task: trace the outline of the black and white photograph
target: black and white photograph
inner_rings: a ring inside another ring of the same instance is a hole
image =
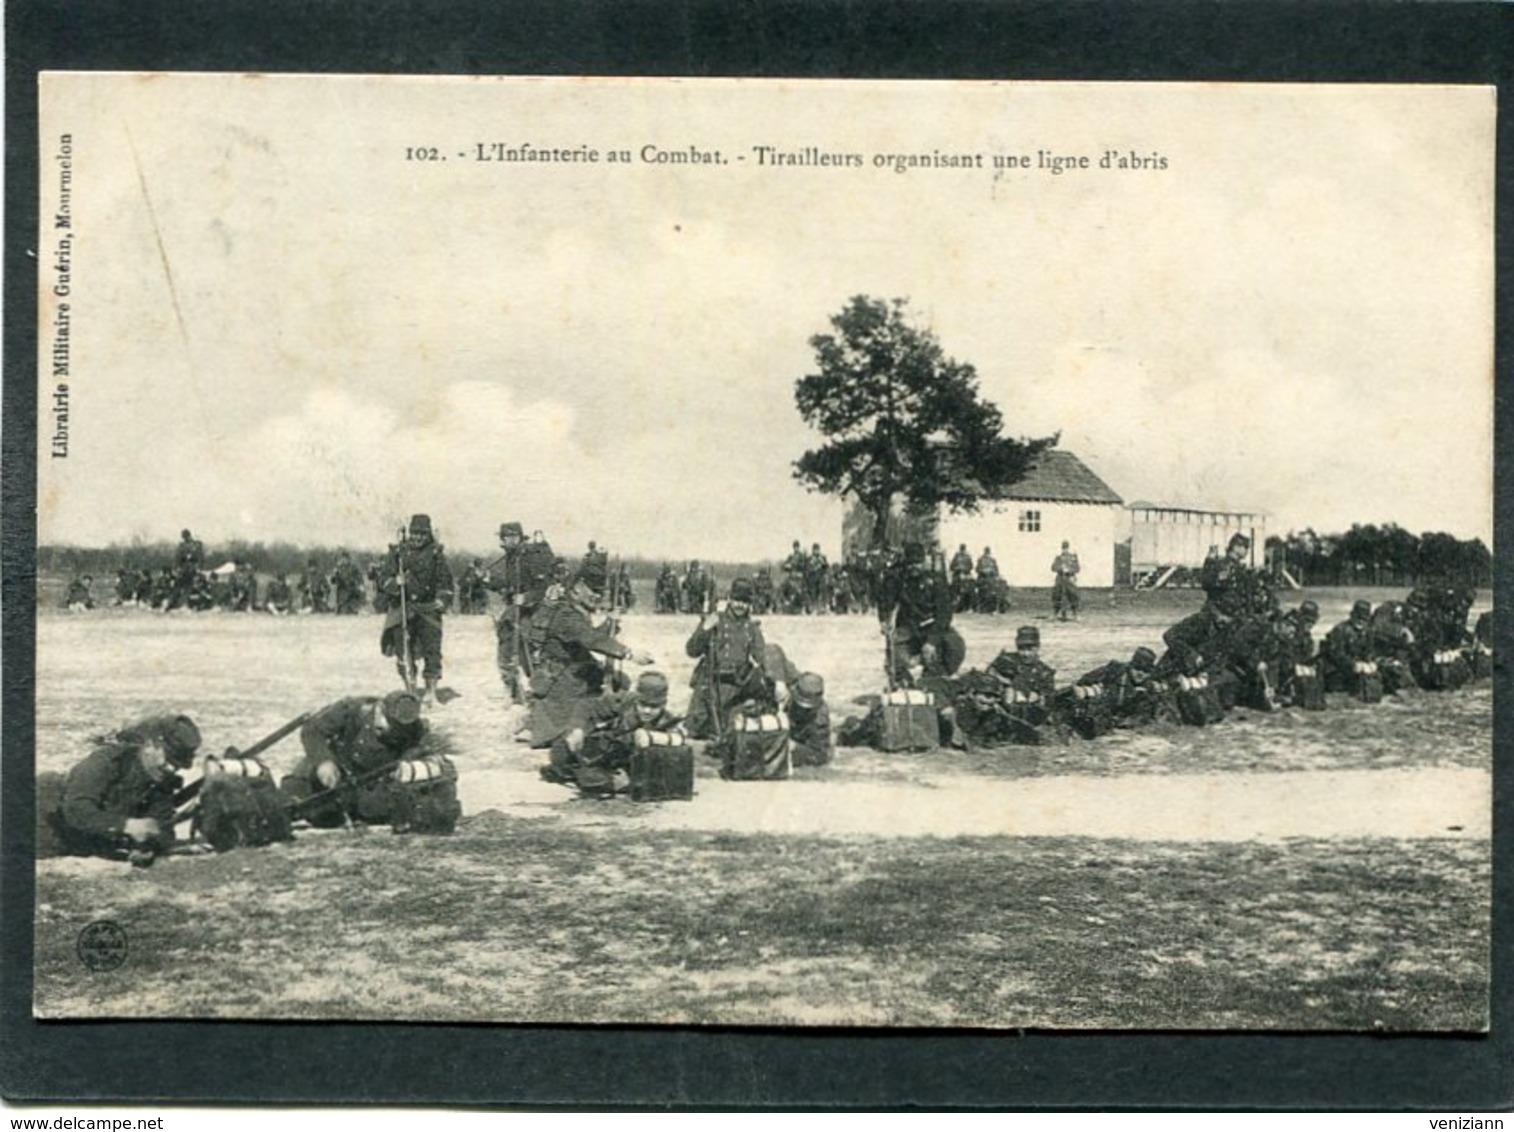
[[[132,1019],[970,1030],[1486,1034],[1493,977],[1493,534],[1495,90],[1479,85],[433,76],[51,71],[39,83],[34,1018],[49,1021]]]

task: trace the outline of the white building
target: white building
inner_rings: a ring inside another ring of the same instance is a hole
[[[1006,581],[1016,587],[1050,587],[1053,581],[1051,565],[1065,539],[1079,556],[1081,586],[1110,588],[1115,582],[1116,545],[1124,536],[1125,514],[1121,498],[1071,452],[1051,448],[1039,457],[1023,480],[1008,491],[1002,500],[986,505],[975,515],[944,514],[939,521],[939,543],[947,561],[964,543],[975,560],[990,546]]]
[[[1176,568],[1198,568],[1213,549],[1223,554],[1231,537],[1238,532],[1251,538],[1251,565],[1260,565],[1265,549],[1267,513],[1257,511],[1223,511],[1140,501],[1129,504],[1132,579],[1138,584],[1158,584]]]

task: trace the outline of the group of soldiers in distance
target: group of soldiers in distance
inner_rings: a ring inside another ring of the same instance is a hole
[[[876,609],[886,575],[900,565],[902,551],[896,547],[848,552],[843,561],[831,563],[817,542],[806,552],[797,538],[779,568],[781,580],[775,578],[773,567],[763,564],[751,575],[753,612],[759,616],[770,614],[799,615],[868,613]],[[955,612],[1006,613],[1011,607],[1010,591],[988,546],[976,563],[963,545],[951,562],[952,592]],[[671,563],[664,563],[656,581],[654,609],[659,614],[700,614],[717,598],[717,585],[712,572],[694,558],[681,572]]]
[[[951,624],[954,603],[950,585],[928,562],[920,545],[906,547],[905,566],[879,610],[889,650],[886,669],[891,687],[925,690],[938,713],[942,742],[960,748],[1066,741],[1073,733],[1091,740],[1112,730],[1163,721],[1197,725],[1215,724],[1236,706],[1266,712],[1288,707],[1322,711],[1331,692],[1372,703],[1410,686],[1436,691],[1456,689],[1492,673],[1492,622],[1486,612],[1470,630],[1467,623],[1476,591],[1449,577],[1423,580],[1403,602],[1355,602],[1348,617],[1317,642],[1313,637],[1320,610],[1312,599],[1284,610],[1268,575],[1247,565],[1250,539],[1239,533],[1200,570],[1204,607],[1165,630],[1161,654],[1143,645],[1127,660],[1113,660],[1059,687],[1055,672],[1040,655],[1040,628],[1025,625],[985,669],[959,672],[966,648]],[[878,745],[884,718],[877,708],[866,718],[846,721],[838,739],[844,745]]]
[[[312,556],[300,574],[278,573],[262,586],[250,560],[236,558],[230,571],[208,569],[205,545],[185,528],[174,551],[173,562],[154,569],[123,566],[116,570],[110,605],[118,607],[135,607],[165,612],[182,609],[192,611],[262,612],[277,615],[305,612],[355,615],[369,605],[368,585],[376,568],[361,568],[347,551],[340,551],[334,563],[324,567]],[[62,605],[73,612],[97,608],[92,575],[83,574],[70,579]]]

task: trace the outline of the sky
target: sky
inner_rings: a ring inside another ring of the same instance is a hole
[[[569,553],[592,538],[624,555],[742,561],[781,555],[793,538],[839,549],[840,507],[793,482],[792,461],[819,442],[794,409],[793,383],[814,365],[810,341],[854,294],[900,299],[950,356],[972,364],[1015,437],[1055,434],[1125,499],[1271,512],[1273,531],[1385,521],[1492,541],[1493,93],[1472,87],[776,82],[744,80],[474,79],[68,74],[43,79],[41,157],[44,219],[56,212],[62,136],[69,136],[70,294],[55,296],[57,230],[39,232],[41,362],[50,363],[57,303],[70,304],[68,457],[50,458],[52,367],[39,367],[39,541],[88,545],[174,538],[186,526],[209,544],[238,539],[381,547],[412,512],[430,513],[444,542],[459,550],[487,551],[500,521],[518,520]],[[598,163],[478,161],[495,146],[598,150]],[[760,163],[757,148],[859,155],[863,168]],[[983,168],[875,166],[875,154],[977,155]],[[1103,154],[1149,158],[1140,169],[1099,168]],[[1039,153],[1090,162],[1053,174]],[[667,162],[692,150],[724,164]]]

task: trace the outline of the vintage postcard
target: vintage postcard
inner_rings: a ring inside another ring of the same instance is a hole
[[[44,1019],[354,1020],[727,1026],[1485,1032],[1489,1023],[1491,878],[1494,90],[1479,86],[818,81],[54,72],[40,80],[35,1016]]]

